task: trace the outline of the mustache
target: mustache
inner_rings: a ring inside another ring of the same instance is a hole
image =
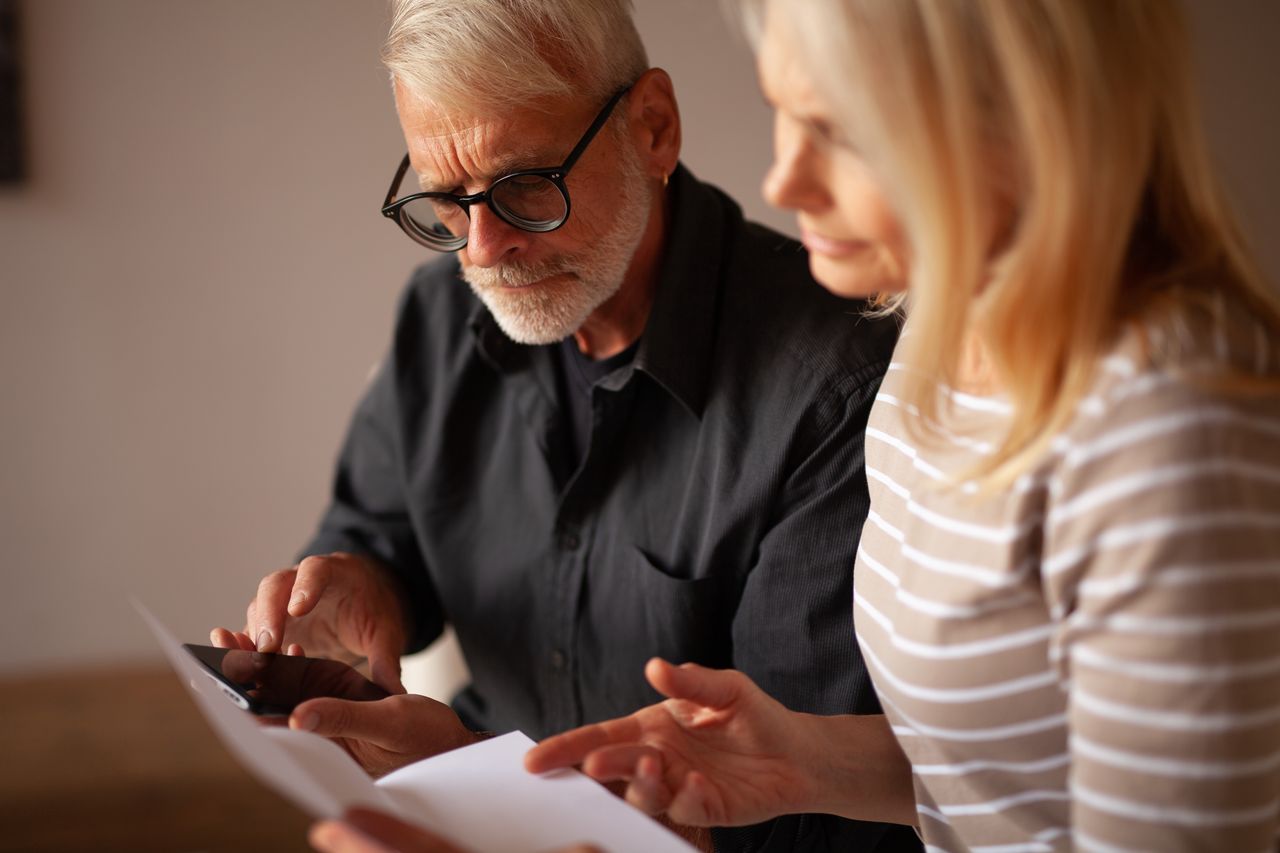
[[[489,267],[468,267],[463,270],[463,275],[469,283],[482,287],[504,286],[509,287],[525,286],[558,275],[575,273],[576,264],[570,259],[559,259],[551,261],[531,262],[514,261]]]

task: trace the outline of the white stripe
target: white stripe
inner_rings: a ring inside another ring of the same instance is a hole
[[[1204,665],[1130,660],[1108,655],[1088,646],[1077,644],[1072,647],[1070,654],[1073,666],[1083,666],[1099,671],[1131,678],[1161,683],[1186,685],[1191,684],[1220,683],[1280,674],[1280,656],[1236,663],[1220,663]]]
[[[1211,459],[1206,461],[1169,465],[1142,471],[1121,477],[1084,492],[1069,501],[1055,505],[1050,511],[1047,525],[1051,530],[1059,524],[1081,514],[1122,498],[1208,475],[1228,474],[1247,480],[1258,480],[1280,485],[1280,467],[1267,466],[1257,460]]]
[[[1053,853],[1053,848],[1046,842],[1028,842],[1008,844],[975,846],[970,848],[971,853]]]
[[[1056,684],[1056,677],[1052,670],[1047,669],[1041,672],[1004,681],[986,684],[980,687],[960,688],[945,688],[927,687],[904,680],[891,670],[870,647],[863,645],[862,655],[881,672],[883,679],[900,693],[911,698],[939,704],[971,704],[1039,690]]]
[[[1273,608],[1254,612],[1216,615],[1175,617],[1143,616],[1121,613],[1099,618],[1078,612],[1069,617],[1070,627],[1082,631],[1104,630],[1135,634],[1146,634],[1158,636],[1183,636],[1259,629],[1280,625],[1280,609]]]
[[[1169,587],[1203,585],[1261,579],[1280,579],[1280,560],[1246,560],[1225,562],[1217,564],[1193,566],[1161,566],[1157,572],[1138,571],[1105,578],[1089,578],[1080,583],[1077,588],[1082,596],[1102,596],[1107,597],[1125,594],[1146,587]]]
[[[1188,713],[1127,704],[1102,698],[1077,687],[1072,694],[1072,703],[1098,717],[1122,722],[1146,728],[1189,733],[1222,733],[1272,724],[1280,720],[1280,707],[1272,707],[1257,711],[1237,712]]]
[[[897,703],[887,694],[879,694],[883,706],[890,708],[920,735],[948,741],[964,743],[1004,740],[1054,730],[1066,730],[1066,713],[1060,713],[1008,725],[976,729],[957,729],[928,725],[905,713]]]
[[[939,393],[950,398],[963,407],[980,411],[1006,414],[1012,411],[1012,405],[1004,400],[977,396],[958,391],[943,383],[938,383],[937,388]],[[903,362],[891,362],[887,369],[887,373],[899,372],[908,373],[917,373]]]
[[[996,771],[1004,773],[1023,774],[1042,773],[1069,765],[1071,757],[1068,752],[1040,759],[1019,762],[1005,761],[974,760],[956,764],[942,764],[912,765],[912,771],[921,776],[960,776],[980,772]]]
[[[867,515],[867,523],[872,524],[896,542],[902,544],[900,551],[902,556],[924,569],[945,575],[963,578],[993,589],[1006,588],[1020,584],[1031,573],[1033,562],[1028,559],[1011,571],[992,570],[982,566],[944,559],[927,554],[912,546],[904,544],[905,536],[900,529],[891,524],[873,508]]]
[[[927,599],[901,588],[901,580],[895,573],[860,546],[857,553],[860,564],[872,570],[895,589],[895,601],[907,608],[940,619],[970,619],[993,612],[1005,610],[1022,605],[1034,600],[1026,590],[1016,590],[1014,594],[972,605],[964,605]]]
[[[918,813],[927,816],[945,824],[951,823],[946,816],[939,811],[931,807],[921,803],[916,803],[916,809]]]
[[[891,619],[877,609],[855,589],[854,604],[881,626],[889,636],[891,644],[900,651],[924,659],[947,660],[980,657],[1040,643],[1046,643],[1054,631],[1054,625],[1047,623],[976,641],[933,644],[910,640],[899,635]]]
[[[952,444],[980,455],[989,455],[995,450],[994,445],[989,442],[971,438],[957,434],[948,430],[940,424],[932,420],[925,420],[926,428]],[[905,403],[899,398],[882,390],[876,394],[876,401],[881,402],[899,409],[916,418],[924,420],[923,416],[918,407],[914,405]]]
[[[1056,826],[1042,830],[1035,835],[1034,839],[1040,841],[1051,841],[1059,837],[1065,836],[1070,834],[1070,828],[1063,826]]]
[[[1152,804],[1122,798],[1096,791],[1077,782],[1073,787],[1074,799],[1097,810],[1129,819],[1164,825],[1173,825],[1187,827],[1234,826],[1275,821],[1278,802],[1274,800],[1259,807],[1239,809],[1196,809]]]
[[[1198,780],[1215,780],[1230,779],[1269,773],[1280,767],[1280,750],[1257,759],[1234,761],[1194,761],[1147,755],[1110,747],[1087,738],[1077,733],[1070,737],[1072,753],[1106,765],[1127,771],[1165,777],[1173,777]]]
[[[1069,802],[1071,797],[1068,792],[1060,790],[1032,790],[985,802],[959,805],[940,805],[941,810],[949,817],[989,814],[994,814],[1029,803],[1046,802]]]
[[[1227,424],[1258,431],[1273,436],[1280,436],[1280,424],[1273,418],[1264,418],[1245,415],[1224,406],[1205,406],[1160,416],[1152,417],[1113,431],[1088,444],[1077,446],[1067,454],[1063,464],[1068,469],[1076,468],[1131,445],[1192,427]]]
[[[959,482],[938,468],[925,461],[914,446],[876,427],[868,426],[864,433],[866,438],[881,441],[900,453],[910,461],[913,468],[932,480],[948,487],[959,488],[962,493],[968,495],[977,495],[980,490],[979,484],[971,480]],[[1020,476],[1004,491],[1008,494],[1017,495],[1043,486],[1047,479],[1046,472],[1031,472]],[[869,469],[875,466],[868,464]]]
[[[892,725],[891,730],[894,735],[899,738],[906,737],[916,737],[917,733],[912,729],[906,726],[896,725]]]
[[[991,526],[962,521],[923,506],[913,499],[910,491],[883,472],[869,467],[867,471],[868,478],[882,484],[906,503],[906,508],[911,514],[937,528],[951,533],[989,543],[1002,544],[1013,542],[1029,533],[1039,526],[1042,517],[1035,515],[1015,525]]]
[[[1161,517],[1131,524],[1109,527],[1088,542],[1056,553],[1044,561],[1041,572],[1047,577],[1057,575],[1099,552],[1138,544],[1149,540],[1189,535],[1218,530],[1235,528],[1254,529],[1280,529],[1280,513],[1242,510],[1228,510],[1190,515]]]
[[[1077,830],[1072,833],[1073,847],[1079,851],[1091,851],[1091,853],[1150,853],[1145,848],[1131,848],[1113,844],[1101,840]]]
[[[905,537],[901,530],[891,524],[880,515],[876,510],[873,509],[868,512],[867,522],[873,524],[881,530],[892,539],[899,543],[903,541]]]
[[[923,461],[914,447],[899,439],[877,428],[868,426],[865,431],[865,437],[883,442],[907,457],[915,468],[933,480],[943,483],[952,483],[952,479],[939,469]]]
[[[959,391],[946,386],[940,386],[940,391],[960,407],[974,411],[1004,415],[1012,414],[1013,407],[1007,400],[974,395]]]
[[[868,466],[866,472],[869,480],[881,483],[892,492],[895,496],[904,501],[911,501],[911,494],[908,489],[898,484],[890,477],[874,467]]]
[[[1008,571],[994,570],[970,563],[948,560],[927,554],[912,546],[904,543],[900,551],[904,557],[922,568],[945,575],[963,578],[992,589],[1007,588],[1021,584],[1031,574],[1034,564],[1030,557]]]
[[[1078,410],[1082,413],[1095,418],[1103,416],[1109,412],[1109,407],[1106,401],[1099,397],[1094,395],[1090,395],[1081,399],[1078,404]]]
[[[1104,370],[1108,372],[1127,377],[1137,374],[1137,369],[1133,361],[1127,358],[1115,355],[1111,355],[1103,358],[1101,363]]]

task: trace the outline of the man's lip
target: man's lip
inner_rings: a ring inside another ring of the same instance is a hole
[[[542,286],[560,278],[567,276],[568,273],[556,273],[546,277],[530,282],[518,284],[510,284],[504,282],[501,286],[507,289],[518,290]]]
[[[802,242],[809,251],[813,253],[836,257],[851,255],[863,250],[867,245],[866,241],[854,240],[842,240],[825,236],[808,229],[802,229]]]

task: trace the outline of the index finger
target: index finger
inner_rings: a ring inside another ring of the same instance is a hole
[[[604,746],[639,742],[643,729],[633,715],[575,729],[546,739],[527,752],[524,761],[526,770],[532,773],[541,773],[560,768],[580,764],[588,754]]]
[[[248,609],[250,621],[248,632],[259,652],[277,652],[281,650],[287,613],[286,609],[298,569],[288,569],[269,574],[260,582],[256,596]]]

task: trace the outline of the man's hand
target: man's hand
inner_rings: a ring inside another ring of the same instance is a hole
[[[368,557],[340,553],[306,558],[293,568],[271,573],[261,581],[255,599],[248,605],[245,630],[240,633],[217,627],[210,634],[212,644],[219,647],[296,654],[302,653],[354,663],[367,657],[372,680],[392,693],[405,693],[400,677],[400,657],[406,642],[408,626],[398,587],[387,570]]]
[[[352,701],[329,698],[313,699],[298,705],[289,718],[289,728],[309,731],[330,738],[340,745],[372,776],[377,778],[416,761],[479,741],[482,737],[469,730],[447,705],[420,695],[399,695],[376,701]]]
[[[389,815],[369,809],[356,808],[348,811],[342,821],[325,820],[312,825],[308,839],[313,848],[324,853],[450,853],[468,853],[464,849],[436,834],[401,821]],[[598,849],[587,845],[581,845],[562,849],[553,853],[599,853]]]
[[[747,676],[733,670],[711,670],[690,663],[677,667],[653,658],[644,671],[652,686],[670,699],[618,719],[577,729],[545,740],[526,755],[525,768],[536,773],[581,763],[584,772],[600,781],[627,780],[626,800],[649,814],[666,813],[675,823],[693,826],[745,825],[804,809],[812,776],[806,771],[807,753],[802,732],[811,716],[793,713],[761,691]]]

